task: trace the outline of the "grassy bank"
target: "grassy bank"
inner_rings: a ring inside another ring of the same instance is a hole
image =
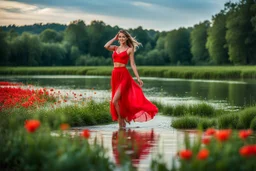
[[[172,121],[171,126],[178,129],[195,129],[201,127],[205,129],[210,127],[214,127],[220,129],[230,128],[235,129],[246,129],[250,128],[251,129],[256,130],[256,106],[248,107],[238,111],[227,111],[220,109],[216,109],[212,106],[204,103],[200,104],[190,105],[179,105],[175,106],[167,105],[163,105],[157,102],[153,102],[158,106],[160,112],[164,115],[176,117]]]
[[[35,110],[21,108],[17,109],[3,110],[0,115],[1,123],[2,125],[6,125],[10,124],[11,118],[15,118],[20,121],[18,123],[24,124],[25,120],[32,119],[37,119],[45,123],[48,123],[52,129],[57,129],[61,123],[66,123],[73,127],[78,126],[84,126],[104,124],[111,123],[112,121],[111,115],[109,113],[109,104],[107,101],[99,103],[93,101],[89,101],[82,105],[69,105],[52,109],[53,108],[43,108]]]
[[[170,78],[179,78],[202,79],[227,79],[250,78],[256,78],[256,66],[195,66],[197,67],[191,66],[179,66],[181,67],[173,66],[138,66],[138,70],[141,76],[159,77]],[[0,75],[94,75],[111,76],[112,66],[86,67],[77,67],[71,66],[73,67],[0,67]]]

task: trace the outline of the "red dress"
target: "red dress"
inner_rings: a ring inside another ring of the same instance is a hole
[[[144,122],[153,119],[154,117],[158,112],[158,108],[148,100],[146,98],[140,86],[134,81],[126,67],[115,67],[112,72],[111,83],[112,92],[112,96],[110,104],[110,109],[113,121],[117,121],[118,120],[118,116],[114,105],[112,102],[114,96],[119,87],[120,89],[121,96],[118,102],[119,106],[120,112],[121,117],[126,119],[128,121]],[[127,64],[129,59],[129,56],[126,49],[125,51],[118,53],[114,51],[112,56],[113,60],[113,62],[117,62],[125,64]]]
[[[115,159],[117,165],[123,164],[122,163],[122,159],[124,159],[124,154],[128,154],[132,162],[133,166],[137,167],[142,159],[146,159],[152,150],[152,146],[153,147],[157,144],[158,138],[156,134],[155,134],[153,130],[145,132],[132,130],[126,130],[128,131],[120,130],[112,133],[112,147],[113,155]],[[130,155],[126,152],[133,152]]]

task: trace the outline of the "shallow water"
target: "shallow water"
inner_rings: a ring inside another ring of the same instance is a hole
[[[156,156],[159,152],[164,155],[164,159],[168,164],[170,168],[171,166],[172,157],[177,154],[177,150],[183,148],[183,142],[185,131],[181,130],[173,129],[170,125],[171,121],[171,117],[161,116],[163,115],[157,115],[153,120],[143,123],[136,123],[132,122],[129,126],[128,124],[126,128],[127,129],[119,131],[118,124],[101,125],[97,126],[79,127],[72,128],[71,134],[78,131],[82,131],[84,129],[89,129],[91,132],[91,136],[90,141],[93,142],[95,137],[102,138],[103,140],[104,147],[108,149],[108,154],[114,163],[118,164],[118,157],[119,155],[117,151],[117,137],[121,137],[126,141],[122,146],[127,146],[126,151],[127,154],[131,154],[133,159],[132,161],[134,165],[139,170],[149,170],[151,159]],[[135,145],[137,148],[137,152],[133,151]],[[124,137],[120,136],[125,133]],[[193,137],[193,134],[190,135]],[[139,145],[137,144],[139,141]]]
[[[236,109],[248,105],[256,104],[256,80],[251,79],[247,80],[210,80],[188,79],[157,78],[151,77],[142,77],[144,83],[143,90],[148,99],[158,101],[165,104],[177,105],[178,104],[191,104],[202,103],[202,102],[210,104],[218,108],[231,109]],[[34,85],[41,87],[53,88],[65,92],[72,92],[82,94],[86,93],[85,98],[91,96],[97,100],[110,99],[110,77],[106,76],[81,76],[73,75],[75,76],[59,75],[37,75],[33,76],[0,76],[0,81],[6,81],[21,82]]]
[[[95,137],[103,138],[104,145],[108,150],[108,154],[113,162],[118,163],[117,138],[122,136],[131,145],[123,144],[123,146],[127,146],[126,153],[134,156],[133,164],[140,170],[149,170],[149,165],[152,158],[159,152],[164,155],[164,160],[171,166],[172,157],[176,156],[178,150],[183,147],[184,130],[178,130],[170,127],[172,117],[158,115],[152,120],[145,123],[132,123],[123,131],[119,131],[117,123],[106,125],[102,125],[86,127],[79,127],[73,128],[69,133],[74,133],[77,128],[80,132],[84,129],[90,129],[92,135],[90,141]],[[247,105],[255,104],[256,100],[256,80],[200,80],[153,78],[142,78],[144,82],[143,91],[148,99],[171,105],[186,104],[207,103],[212,105],[217,108],[222,108],[228,110],[234,110]],[[21,82],[25,84],[31,84],[35,86],[34,88],[54,88],[54,92],[67,95],[69,99],[68,104],[78,101],[85,101],[90,98],[97,101],[110,100],[110,77],[100,76],[62,76],[58,75],[54,76],[1,76],[0,81]],[[138,149],[136,153],[132,149],[134,144]],[[189,136],[192,138],[196,135],[192,131]],[[74,94],[77,94],[77,98],[74,98]],[[135,143],[140,142],[139,146]]]

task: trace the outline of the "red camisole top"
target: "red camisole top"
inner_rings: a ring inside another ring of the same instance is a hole
[[[113,61],[114,62],[118,62],[123,64],[127,64],[129,59],[129,55],[128,55],[127,51],[129,48],[126,49],[126,50],[119,53],[115,52],[117,51],[115,50],[112,55]]]

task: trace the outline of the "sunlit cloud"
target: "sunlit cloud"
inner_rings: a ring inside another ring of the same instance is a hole
[[[138,1],[133,1],[135,2],[131,2],[132,5],[146,8],[149,8],[153,6],[151,3],[147,3]]]
[[[66,24],[79,19],[84,20],[87,25],[93,20],[101,20],[107,24],[113,26],[118,26],[126,29],[141,26],[146,29],[165,30],[170,30],[181,27],[192,27],[193,25],[205,20],[211,20],[211,17],[222,9],[226,0],[196,0],[192,1],[182,0],[177,1],[171,0],[128,0],[124,1],[110,0],[99,1],[89,0],[31,0],[0,0],[0,25],[8,25],[12,24],[19,25],[27,25],[37,23],[55,23]]]

